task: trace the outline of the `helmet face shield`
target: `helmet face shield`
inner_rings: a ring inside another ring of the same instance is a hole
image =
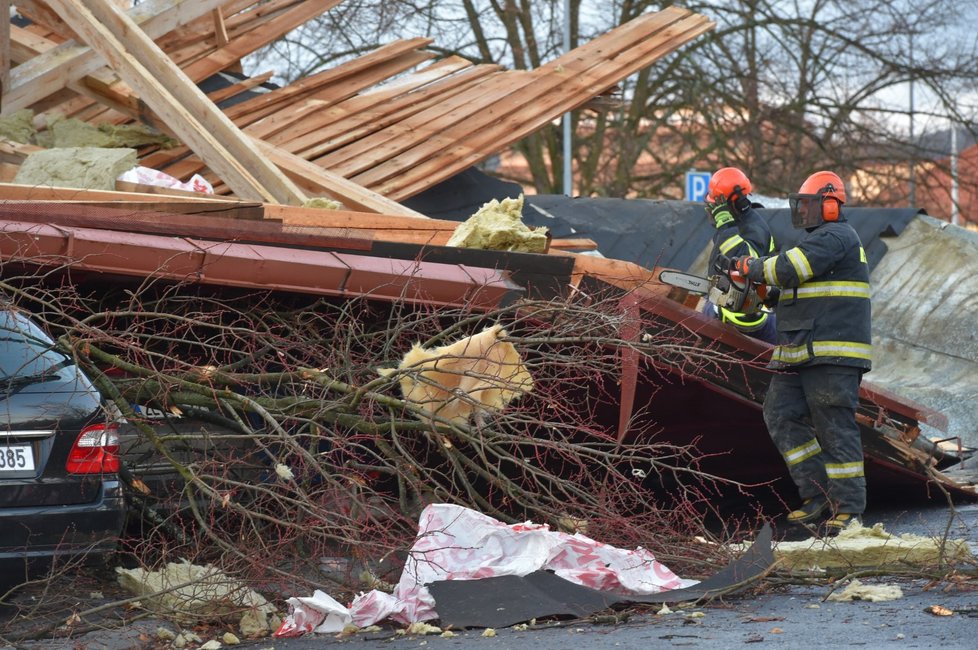
[[[805,229],[815,227],[823,223],[823,207],[824,195],[820,194],[791,194],[789,197],[789,203],[792,225],[797,229]]]

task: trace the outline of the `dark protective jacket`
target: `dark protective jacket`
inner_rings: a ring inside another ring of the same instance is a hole
[[[753,206],[743,212],[736,220],[718,228],[713,237],[713,246],[709,261],[709,272],[713,274],[714,264],[720,254],[730,258],[745,256],[759,257],[773,253],[775,249],[774,240],[768,224]],[[763,328],[769,317],[768,313],[763,311],[747,314],[736,312],[718,307],[722,321],[733,324],[742,331],[749,333]]]
[[[826,222],[815,228],[796,246],[752,265],[749,276],[753,280],[782,288],[776,310],[777,318],[778,344],[773,352],[770,368],[786,368],[814,364],[829,364],[858,367],[868,371],[871,367],[871,313],[869,271],[865,252],[855,231],[841,216],[838,222]]]

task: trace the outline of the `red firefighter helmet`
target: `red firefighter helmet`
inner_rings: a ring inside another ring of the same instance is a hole
[[[708,188],[708,199],[714,203],[729,202],[734,202],[752,192],[752,184],[744,172],[734,167],[725,167],[716,171],[711,177]]]
[[[791,211],[792,224],[797,228],[813,228],[824,222],[836,221],[840,218],[841,207],[846,201],[845,187],[840,177],[835,173],[828,171],[818,171],[809,176],[802,184],[797,194],[789,195],[789,204]]]

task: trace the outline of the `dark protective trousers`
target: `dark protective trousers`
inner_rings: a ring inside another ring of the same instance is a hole
[[[866,489],[861,438],[855,417],[862,372],[860,368],[832,365],[811,365],[773,376],[763,404],[764,419],[773,441],[784,458],[791,476],[803,499],[827,495],[836,512],[863,514],[866,503]]]

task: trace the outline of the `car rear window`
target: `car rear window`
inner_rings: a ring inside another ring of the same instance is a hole
[[[53,342],[44,331],[25,315],[8,309],[0,309],[0,381],[14,377],[43,375],[57,371],[71,364],[71,360],[63,354],[53,349]]]

